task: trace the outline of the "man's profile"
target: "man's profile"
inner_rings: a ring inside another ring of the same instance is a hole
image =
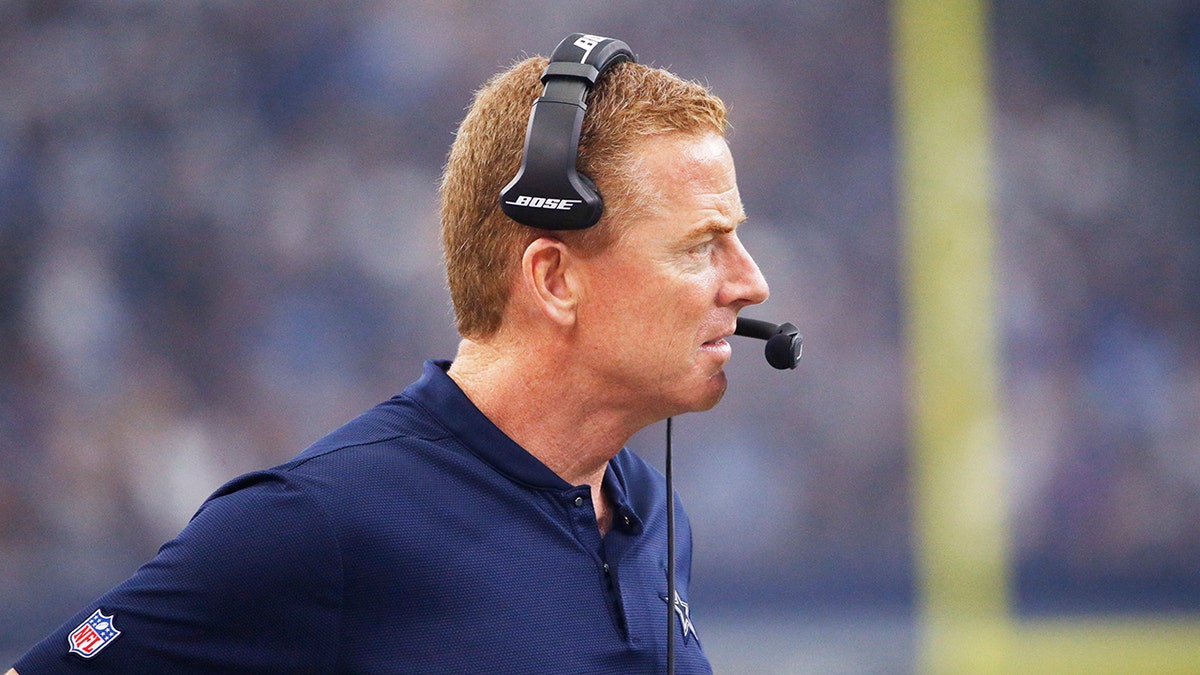
[[[768,285],[737,235],[745,216],[727,141],[725,104],[701,85],[626,59],[603,69],[588,92],[575,165],[604,198],[599,222],[581,229],[559,230],[518,223],[502,210],[500,193],[519,171],[531,107],[543,91],[548,59],[533,56],[496,75],[477,94],[450,149],[441,187],[441,220],[447,279],[461,341],[453,360],[429,360],[417,382],[310,446],[285,464],[235,478],[211,495],[181,534],[123,583],[97,599],[17,662],[21,675],[57,672],[562,672],[658,672],[668,651],[664,620],[670,606],[687,608],[692,553],[689,522],[658,471],[624,446],[634,433],[664,418],[717,405],[727,386],[724,370],[740,309],[766,300]],[[696,623],[689,614],[673,628],[678,672],[711,672]],[[676,599],[667,595],[667,500],[677,512]],[[526,206],[557,213],[571,197],[524,194]]]

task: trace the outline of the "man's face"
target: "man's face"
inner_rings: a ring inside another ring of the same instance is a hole
[[[651,421],[682,412],[709,409],[719,401],[727,385],[723,370],[732,350],[725,338],[733,333],[740,308],[764,301],[769,293],[765,279],[737,236],[736,228],[745,218],[737,186],[733,161],[725,140],[717,134],[693,135],[671,134],[646,138],[634,150],[640,158],[651,207],[621,224],[622,232],[614,243],[584,266],[585,296],[577,316],[591,366],[600,375],[606,396],[627,402],[637,414],[644,413]]]

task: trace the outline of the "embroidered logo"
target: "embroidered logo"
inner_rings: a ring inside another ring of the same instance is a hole
[[[76,654],[84,658],[91,658],[101,650],[113,642],[121,633],[113,624],[113,616],[104,615],[99,608],[94,613],[68,635],[69,652]]]
[[[698,642],[698,635],[692,622],[688,603],[681,599],[676,591],[675,596],[674,609],[675,613],[678,617],[684,640],[684,644],[688,644],[689,638],[695,637]],[[668,602],[666,594],[659,596],[663,601]]]

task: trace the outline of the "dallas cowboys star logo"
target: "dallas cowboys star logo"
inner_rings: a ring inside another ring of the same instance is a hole
[[[679,618],[679,622],[681,627],[685,645],[690,638],[694,637],[698,640],[698,635],[692,622],[688,603],[680,599],[677,590],[675,594],[674,609],[675,613]],[[668,602],[668,597],[664,594],[659,596],[664,602]]]

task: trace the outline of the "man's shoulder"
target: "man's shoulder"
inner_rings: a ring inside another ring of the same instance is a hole
[[[451,433],[423,406],[405,392],[371,408],[352,419],[307,448],[284,466],[298,466],[322,455],[352,448],[361,448],[392,443],[438,444],[451,437]]]
[[[356,500],[389,499],[394,501],[407,491],[401,489],[404,485],[425,480],[445,464],[455,462],[464,452],[460,444],[428,414],[400,395],[368,410],[322,438],[291,459],[273,467],[240,475],[219,488],[201,507],[201,511],[230,503],[271,505],[272,510],[286,504],[297,510],[329,513],[335,520],[361,513],[361,509],[345,509],[346,503]]]

